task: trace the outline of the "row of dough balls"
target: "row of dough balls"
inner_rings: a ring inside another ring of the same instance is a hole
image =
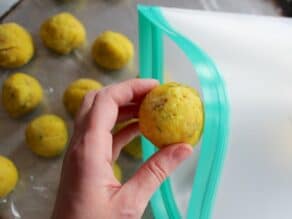
[[[43,43],[46,47],[57,53],[62,55],[67,54],[83,45],[86,40],[86,31],[83,24],[75,17],[71,13],[64,12],[55,15],[49,18],[41,25],[39,33]],[[5,23],[0,25],[0,67],[5,68],[16,68],[22,66],[30,61],[34,54],[35,47],[30,33],[23,27],[15,23]],[[134,52],[134,48],[132,42],[124,35],[120,33],[111,31],[105,31],[98,36],[93,43],[91,52],[93,58],[97,64],[103,68],[110,70],[117,70],[122,68],[133,58]]]
[[[2,103],[3,107],[8,114],[13,118],[19,118],[28,114],[36,109],[41,103],[43,99],[43,89],[39,81],[35,78],[27,74],[18,72],[11,75],[4,81],[2,88]],[[93,90],[99,90],[102,88],[102,84],[92,79],[82,78],[72,82],[65,90],[63,96],[63,103],[67,112],[74,118],[80,107],[82,103],[84,96],[89,92]],[[136,139],[125,147],[125,151],[133,157],[139,159],[141,158],[142,151],[141,153],[140,139]],[[116,130],[125,127],[128,123],[117,125]]]
[[[43,89],[39,81],[35,78],[27,74],[18,72],[13,74],[6,79],[3,84],[2,89],[2,103],[3,107],[8,114],[13,118],[19,118],[28,114],[36,109],[41,103],[43,99]],[[85,95],[89,92],[93,90],[99,90],[102,88],[102,84],[92,79],[82,78],[72,82],[65,90],[63,96],[63,103],[67,112],[74,118],[80,107],[83,99]],[[133,157],[139,159],[142,157],[141,147],[140,143],[140,139],[136,139],[125,147],[125,151]],[[129,124],[127,123],[117,125],[116,130],[118,130]],[[58,155],[53,153],[51,156]],[[45,156],[44,154],[40,154],[38,155]],[[55,146],[59,148],[63,146]],[[64,144],[60,144],[65,146],[65,141]]]
[[[40,105],[43,100],[43,89],[39,81],[35,78],[27,74],[18,72],[20,73],[14,73],[5,80],[2,87],[2,105],[6,112],[13,118],[19,118],[33,111]],[[60,118],[53,115],[44,115],[34,119],[28,125],[26,131],[26,141],[33,152],[40,156],[47,157],[53,157],[61,154],[66,146],[68,138],[68,133],[66,123]],[[92,90],[98,90],[102,88],[102,85],[97,81],[90,79],[78,79],[70,84],[65,91],[63,97],[63,103],[68,113],[73,117],[79,109],[85,95]]]
[[[43,99],[43,89],[39,81],[35,78],[27,74],[18,72],[11,75],[4,81],[2,88],[2,103],[4,108],[9,115],[13,118],[19,118],[26,115],[31,112],[39,106]],[[65,91],[63,97],[63,102],[66,109],[69,114],[74,117],[78,110],[82,102],[83,98],[89,91],[94,90],[98,90],[102,88],[102,84],[92,79],[87,79],[83,78],[75,81],[70,84]]]

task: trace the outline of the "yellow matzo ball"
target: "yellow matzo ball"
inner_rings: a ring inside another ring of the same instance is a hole
[[[155,145],[160,148],[175,143],[188,143],[193,145],[197,143],[201,134],[203,126],[203,108],[201,100],[195,89],[174,82],[170,82],[156,87],[146,95],[140,107],[139,114],[139,124],[141,132]]]
[[[15,187],[17,183],[18,179],[18,172],[13,162],[7,158],[3,156],[0,155],[0,198],[2,198],[9,194]]]
[[[122,68],[133,58],[134,52],[134,48],[132,42],[124,35],[120,33],[116,32],[108,31],[104,31],[101,35],[97,37],[93,45],[92,50],[92,55],[96,63],[100,66],[106,69],[111,70],[117,70]]]
[[[67,111],[70,115],[74,117],[78,111],[82,103],[83,99],[87,93],[93,90],[100,90],[103,86],[98,82],[92,79],[89,79],[83,78],[72,82],[67,88],[64,93],[63,98],[63,103]]]
[[[29,32],[19,25],[15,23],[5,23],[0,25],[0,67],[5,68],[16,68],[28,63],[31,59],[34,53],[34,47],[32,38]]]
[[[136,159],[140,159],[142,158],[142,154],[141,137],[139,136],[137,136],[129,143],[123,148],[123,152],[124,152],[132,157]],[[119,123],[116,125],[113,131],[114,135],[116,133],[127,126],[133,123],[139,121],[136,119],[130,119],[130,120],[125,122]]]
[[[31,76],[24,73],[15,73],[7,78],[4,82],[2,89],[2,101],[4,109],[6,110],[11,117],[16,118],[20,117],[32,111],[39,105],[43,98],[43,92],[42,88],[40,84],[36,79]]]
[[[26,142],[30,149],[35,153],[40,156],[45,157],[54,157],[60,155],[64,150],[66,146],[68,139],[68,132],[66,124],[63,119],[55,115],[50,114],[46,114],[38,117],[31,121],[27,126],[25,134],[26,138]]]
[[[82,23],[75,17],[69,13],[64,12],[53,16],[46,20],[41,26],[40,31],[40,35],[43,42],[45,46],[54,51],[60,54],[68,54],[73,50],[80,47],[84,44],[86,37],[86,32],[84,27]]]

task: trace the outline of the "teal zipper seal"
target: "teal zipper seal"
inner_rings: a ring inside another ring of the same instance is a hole
[[[224,82],[220,74],[212,60],[196,45],[191,41],[174,30],[165,19],[159,7],[154,7],[138,6],[139,20],[139,49],[140,74],[141,78],[155,78],[163,83],[163,47],[162,34],[166,35],[176,43],[180,47],[191,62],[197,73],[199,79],[202,92],[204,108],[204,127],[200,155],[197,167],[187,214],[187,219],[210,219],[217,189],[226,152],[229,130],[229,105]],[[168,218],[175,219],[183,218],[182,217],[177,207],[175,199],[172,192],[170,179],[166,179],[165,181],[152,197],[151,204],[155,218],[160,219]],[[143,137],[142,141],[143,155],[143,159],[146,160],[156,151],[155,147]]]
[[[139,49],[140,53],[139,57],[140,69],[140,78],[154,78],[158,79],[162,84],[164,80],[163,77],[163,49],[162,34],[161,30],[157,28],[152,24],[148,20],[143,14],[139,14],[139,42],[140,46]],[[171,189],[170,180],[166,179],[162,184],[159,190],[155,192],[150,202],[155,218],[172,218],[177,219],[181,218],[179,211],[173,199],[173,195]],[[146,138],[142,137],[142,142],[143,160],[146,161],[151,155],[157,151],[156,147],[149,142]]]

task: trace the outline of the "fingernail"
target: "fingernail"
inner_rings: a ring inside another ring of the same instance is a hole
[[[184,160],[192,154],[193,150],[193,148],[191,146],[187,145],[183,144],[185,145],[180,145],[174,150],[172,155],[175,160],[180,161]]]

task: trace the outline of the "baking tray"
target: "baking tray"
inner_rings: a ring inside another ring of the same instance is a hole
[[[39,79],[45,91],[45,100],[37,110],[23,119],[15,120],[8,117],[0,105],[0,153],[9,157],[14,161],[20,171],[20,179],[15,191],[5,199],[0,200],[0,219],[17,219],[22,218],[27,219],[50,218],[58,185],[63,156],[53,159],[45,159],[35,156],[26,146],[24,142],[24,130],[27,123],[33,118],[44,113],[54,113],[67,120],[72,134],[72,119],[67,114],[62,103],[62,96],[65,89],[70,82],[81,77],[86,77],[95,79],[106,85],[138,76],[137,58],[132,61],[124,70],[112,72],[105,72],[94,64],[90,56],[90,46],[98,34],[108,29],[124,33],[134,42],[137,55],[137,22],[136,7],[138,3],[159,5],[186,8],[258,14],[278,15],[279,11],[270,1],[258,0],[241,1],[227,0],[202,0],[162,1],[100,0],[24,0],[1,21],[4,22],[14,21],[24,26],[32,33],[36,47],[36,54],[30,63],[19,69],[11,70],[0,70],[0,85],[9,74],[18,71],[28,73]],[[66,56],[60,56],[53,53],[44,48],[38,35],[39,26],[44,19],[61,11],[71,12],[83,22],[87,31],[87,42],[84,47]],[[118,162],[121,165],[125,181],[139,167],[140,162],[122,154]],[[150,208],[147,209],[143,218],[153,218]]]

